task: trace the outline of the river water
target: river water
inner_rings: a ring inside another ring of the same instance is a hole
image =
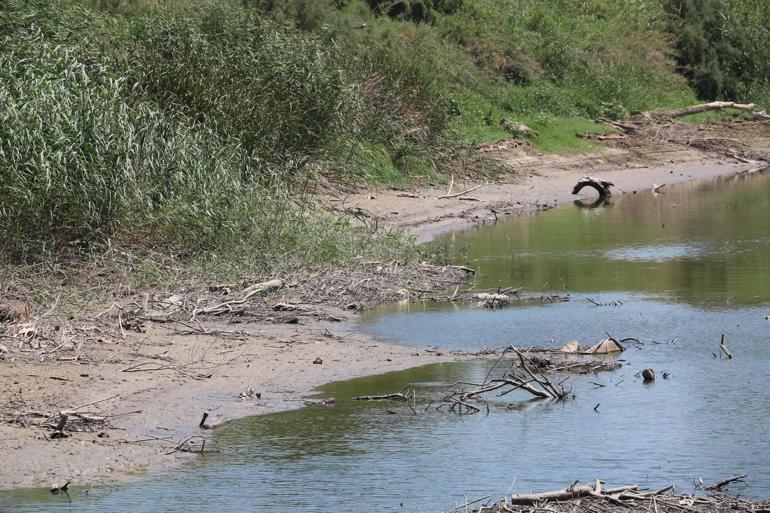
[[[435,365],[329,385],[319,390],[319,397],[337,397],[335,407],[317,407],[241,420],[215,434],[223,452],[207,455],[168,473],[144,476],[115,488],[76,489],[67,497],[52,496],[47,490],[0,491],[0,512],[107,511],[133,512],[240,511],[271,512],[440,512],[481,496],[563,487],[575,480],[605,479],[610,485],[637,484],[651,487],[675,484],[680,491],[693,491],[695,480],[713,481],[738,473],[750,474],[746,495],[770,498],[770,287],[770,173],[667,188],[665,195],[646,191],[613,199],[610,204],[591,209],[570,205],[449,236],[453,261],[477,268],[476,289],[520,286],[530,293],[570,295],[570,302],[533,302],[492,311],[465,304],[393,304],[366,314],[360,326],[384,339],[424,350],[426,346],[477,351],[483,348],[538,345],[555,346],[573,339],[592,344],[610,333],[617,338],[634,337],[642,341],[616,358],[624,367],[612,373],[570,377],[575,399],[562,402],[532,401],[524,392],[494,399],[491,414],[459,415],[436,410],[429,401],[441,398],[447,383],[484,380],[492,359]],[[410,383],[417,385],[416,414],[401,403],[353,403],[351,396],[396,391]],[[636,374],[646,366],[657,370],[658,381],[645,385]],[[735,358],[729,360],[718,352],[721,334]]]

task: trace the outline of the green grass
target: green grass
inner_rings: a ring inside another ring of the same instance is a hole
[[[723,122],[732,119],[744,119],[748,120],[753,119],[753,116],[743,111],[731,109],[728,109],[724,111],[716,111],[696,114],[680,118],[681,121],[691,124],[714,124]]]
[[[537,116],[529,118],[522,118],[523,122],[539,132],[539,136],[533,139],[533,144],[539,149],[546,152],[563,153],[571,153],[595,151],[599,148],[598,144],[579,136],[587,134],[598,134],[609,133],[613,131],[611,127],[587,119],[544,116]]]

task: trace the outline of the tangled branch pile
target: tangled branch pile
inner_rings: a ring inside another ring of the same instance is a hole
[[[621,511],[629,513],[639,512],[678,513],[697,513],[731,511],[737,513],[754,513],[770,511],[770,502],[716,494],[701,496],[674,493],[674,485],[657,490],[644,491],[635,485],[615,488],[603,488],[603,481],[597,480],[594,484],[578,485],[577,481],[565,489],[561,490],[541,493],[515,494],[496,503],[484,505],[472,510],[476,513],[514,513],[559,512],[567,513],[590,512],[596,513],[603,512]]]

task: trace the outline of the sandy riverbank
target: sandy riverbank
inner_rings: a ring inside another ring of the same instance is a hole
[[[696,126],[677,124],[660,130],[668,135],[664,138],[646,133],[621,139],[610,139],[594,152],[581,154],[543,154],[529,145],[513,141],[485,144],[479,150],[508,169],[509,173],[484,180],[453,177],[449,185],[424,187],[411,191],[388,189],[342,193],[335,191],[321,195],[325,202],[341,211],[365,213],[369,223],[376,221],[380,226],[410,230],[423,242],[442,234],[497,220],[502,216],[546,209],[578,199],[597,195],[589,189],[584,189],[579,197],[570,193],[578,179],[587,175],[615,183],[613,194],[650,192],[653,186],[709,179],[763,168],[767,165],[770,154],[770,128],[769,124],[737,121],[720,125]],[[451,198],[440,198],[447,195],[455,195],[463,191],[471,191]]]
[[[385,344],[355,330],[356,308],[399,297],[399,288],[427,277],[435,291],[467,278],[461,271],[430,266],[404,269],[392,264],[379,264],[341,276],[329,283],[326,274],[287,278],[287,286],[234,315],[204,319],[201,324],[147,322],[126,312],[147,307],[139,297],[118,297],[110,309],[56,321],[55,314],[36,325],[34,316],[30,321],[47,343],[37,345],[15,334],[0,341],[8,350],[0,360],[0,414],[0,447],[7,461],[0,476],[0,488],[43,486],[70,480],[78,484],[112,481],[138,471],[174,465],[193,456],[171,450],[186,437],[202,433],[196,426],[204,409],[217,418],[235,418],[301,407],[303,396],[323,383],[464,357]],[[460,197],[440,199],[447,187],[425,187],[407,193],[391,190],[324,194],[320,199],[341,210],[359,207],[379,219],[384,226],[410,230],[423,240],[514,213],[546,209],[572,200],[571,189],[577,179],[587,173],[615,183],[617,192],[649,193],[652,186],[733,175],[762,167],[761,162],[684,148],[672,149],[606,148],[599,154],[572,156],[540,156],[501,144],[484,150],[509,166],[513,172]],[[107,418],[89,431],[69,431],[69,438],[50,440],[51,427],[33,426],[67,408]],[[152,297],[153,303],[195,304],[194,290],[188,298]],[[455,179],[452,190],[459,192],[482,183]],[[238,397],[250,387],[262,397]],[[213,291],[204,301],[214,301],[222,291]],[[770,137],[751,142],[762,147]]]

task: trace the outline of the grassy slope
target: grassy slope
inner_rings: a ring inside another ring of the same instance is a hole
[[[318,169],[339,180],[360,180],[393,185],[419,180],[440,181],[458,160],[483,168],[471,151],[474,143],[510,137],[500,123],[506,119],[524,122],[542,133],[533,143],[547,151],[580,151],[591,147],[574,134],[602,129],[595,118],[625,116],[629,111],[688,104],[696,98],[671,61],[672,38],[659,0],[588,0],[582,1],[484,0],[444,3],[445,8],[432,11],[429,22],[417,23],[373,11],[363,0],[207,1],[163,0],[8,0],[0,6],[0,196],[0,242],[4,261],[30,261],[46,255],[105,253],[127,255],[152,251],[223,272],[264,271],[287,266],[350,261],[355,258],[414,255],[414,246],[396,234],[373,234],[315,209],[302,193]],[[216,254],[228,254],[227,262],[217,262]]]

